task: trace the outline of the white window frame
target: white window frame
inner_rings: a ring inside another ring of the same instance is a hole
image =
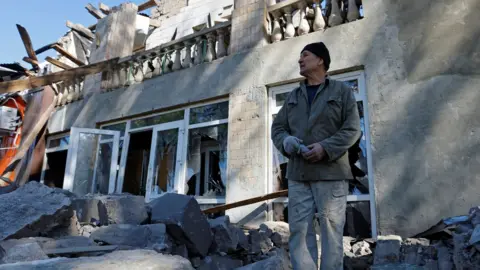
[[[113,136],[113,141],[111,162],[108,194],[114,193],[117,179],[117,165],[119,145],[120,131],[116,131],[96,129],[80,128],[72,127],[70,131],[70,140],[68,150],[65,173],[63,185],[63,189],[73,191],[74,181],[73,177],[74,177],[76,165],[76,158],[78,151],[80,136],[78,136],[82,133],[101,135],[108,135]],[[97,145],[96,157],[94,169],[93,179],[95,180],[97,163],[99,150],[99,141]],[[96,183],[92,182],[92,186]]]
[[[131,133],[153,130],[157,126],[165,124],[165,123],[157,125],[148,126],[132,129],[131,126],[132,121],[147,118],[184,110],[184,119],[175,121],[183,121],[183,138],[179,176],[179,183],[175,183],[178,192],[184,194],[185,190],[187,166],[188,142],[189,130],[192,129],[214,126],[224,124],[228,124],[228,118],[195,124],[189,124],[190,118],[190,109],[229,101],[229,97],[225,97],[210,101],[187,106],[173,110],[151,114],[144,116],[132,118],[125,120],[106,123],[100,125],[100,128],[126,122],[126,127],[123,139],[123,144],[117,177],[115,193],[121,193],[123,189],[125,170]],[[194,196],[199,204],[224,204],[226,201],[224,196],[211,198],[208,198],[200,196]],[[227,169],[228,167],[228,157],[227,159]],[[227,182],[228,178],[224,180]]]
[[[329,76],[331,79],[343,81],[347,81],[357,79],[359,93],[355,93],[355,97],[357,101],[362,101],[363,106],[365,131],[367,154],[367,166],[368,170],[369,194],[355,195],[347,195],[347,202],[367,201],[370,202],[371,230],[373,238],[376,238],[377,234],[376,213],[373,164],[371,148],[370,128],[369,125],[370,121],[368,107],[368,101],[366,91],[365,76],[364,71],[355,71],[351,72]],[[273,115],[278,113],[281,107],[276,106],[275,96],[278,94],[289,92],[298,86],[298,82],[273,87],[269,90],[268,95],[269,114],[268,115],[269,126],[271,126],[273,119]],[[268,139],[268,179],[267,187],[268,193],[273,192],[273,143]],[[271,203],[288,203],[288,198],[284,197],[269,201],[269,213],[268,218],[273,221],[273,208]],[[271,138],[270,129],[268,131],[268,138]]]

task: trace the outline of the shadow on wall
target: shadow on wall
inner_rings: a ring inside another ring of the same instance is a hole
[[[391,25],[398,26],[398,45],[391,39],[386,45],[401,46],[403,59],[391,54],[392,48],[373,48],[372,54],[382,52],[382,57],[375,57],[378,61],[367,66],[370,107],[373,152],[376,186],[377,212],[380,234],[399,234],[403,236],[411,236],[427,229],[442,218],[467,213],[469,207],[479,204],[477,187],[480,173],[480,125],[478,105],[480,101],[480,94],[477,90],[480,80],[480,25],[478,18],[480,2],[474,0],[466,1],[390,1],[394,7],[387,10],[386,39]],[[379,68],[388,64],[387,74]]]

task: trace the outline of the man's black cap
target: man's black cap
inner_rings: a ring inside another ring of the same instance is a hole
[[[327,71],[328,71],[330,64],[331,61],[329,51],[325,44],[322,42],[318,42],[316,43],[311,43],[305,46],[302,52],[306,50],[310,52],[323,59],[326,72]]]

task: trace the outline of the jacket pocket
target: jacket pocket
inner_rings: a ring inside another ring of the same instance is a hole
[[[337,96],[332,96],[327,99],[327,111],[326,109],[327,114],[326,115],[330,121],[333,121],[333,123],[340,123],[340,122],[342,118],[342,102],[341,97]]]

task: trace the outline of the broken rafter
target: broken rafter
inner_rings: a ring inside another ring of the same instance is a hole
[[[150,0],[146,2],[142,4],[141,3],[138,7],[138,10],[139,12],[150,8],[153,7],[157,6],[161,3],[160,2],[159,0]]]
[[[103,14],[91,4],[90,3],[85,6],[85,7],[89,13],[97,19],[101,19],[106,16]]]
[[[38,59],[37,60],[36,54],[33,48],[31,40],[27,31],[25,28],[18,24],[16,24],[18,30],[24,45],[27,52],[28,58],[32,60],[32,62],[28,62],[30,63],[33,65],[33,66],[36,70],[38,67]],[[37,62],[37,64],[33,64],[34,62],[33,61]]]
[[[39,66],[39,62],[36,60],[32,59],[28,57],[24,57],[23,60],[24,61],[31,64],[33,66],[39,67],[37,66]]]
[[[103,3],[99,3],[99,8],[101,12],[102,12],[106,15],[108,15],[110,12],[111,11],[109,6],[108,6]]]
[[[74,68],[60,61],[50,57],[46,57],[46,59],[45,60],[54,65],[65,70]]]
[[[53,47],[56,51],[64,56],[76,64],[80,66],[84,66],[86,64],[76,58],[68,52],[58,45],[54,45]]]
[[[71,22],[67,20],[66,25],[69,28],[75,31],[76,31],[83,36],[91,40],[95,39],[94,38],[94,34],[87,28],[80,24],[76,24]]]
[[[215,207],[204,210],[203,209],[203,213],[207,214],[211,214],[221,212],[230,209],[255,203],[286,196],[288,195],[288,188],[287,190],[283,190],[260,196],[240,201]]]
[[[58,44],[60,43],[55,42],[53,43],[51,43],[40,48],[36,50],[35,49],[35,54],[37,55],[42,53],[48,50],[53,48],[53,45]]]
[[[101,72],[105,70],[112,69],[118,62],[119,58],[115,58],[93,64],[67,70],[59,72],[52,73],[44,76],[34,77],[18,80],[4,82],[0,82],[0,94],[6,93],[10,93],[39,87],[52,84],[58,82],[66,80],[73,80],[74,78],[84,76]]]

